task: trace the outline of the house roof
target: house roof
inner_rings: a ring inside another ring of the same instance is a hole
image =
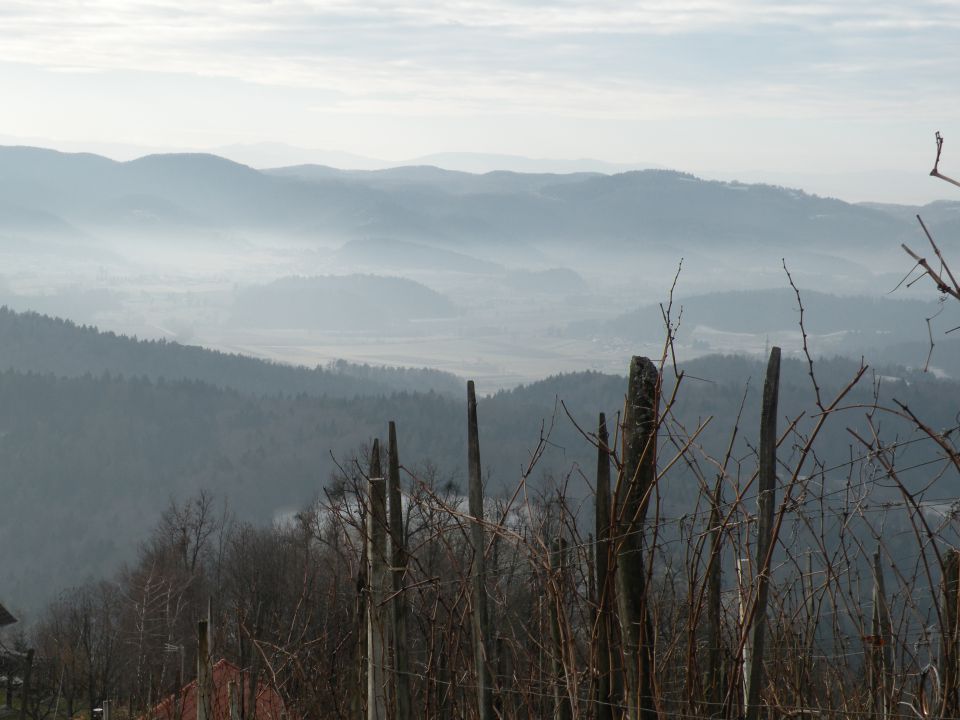
[[[17,621],[4,606],[0,603],[0,627],[1,627],[15,623]]]
[[[212,675],[213,689],[211,706],[212,714],[210,720],[230,720],[230,710],[227,682],[237,683],[238,693],[243,693],[244,701],[249,691],[249,674],[223,658],[214,664]],[[146,714],[138,720],[194,720],[197,716],[196,680],[188,684],[178,693],[168,697]],[[255,720],[280,720],[284,709],[283,700],[275,689],[258,681]]]

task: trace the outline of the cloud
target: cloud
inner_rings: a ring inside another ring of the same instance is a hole
[[[252,85],[250,98],[266,90],[287,112],[330,118],[437,118],[424,134],[452,137],[464,118],[489,117],[527,119],[525,127],[546,127],[565,117],[569,127],[603,128],[603,122],[620,122],[623,148],[633,141],[631,123],[701,122],[701,127],[725,129],[739,137],[738,125],[784,120],[803,127],[853,118],[870,127],[909,116],[952,117],[959,113],[951,48],[960,26],[960,3],[935,1],[847,0],[843,2],[767,2],[760,0],[440,0],[347,2],[343,0],[5,0],[0,6],[0,57],[6,63],[77,75],[76,84],[106,78],[94,87],[104,96],[112,92],[109,79],[119,75],[113,107],[122,109],[123,90],[157,86],[160,76],[182,78],[184,107],[203,93],[223,90],[233,114],[206,118],[211,128],[224,127],[223,118],[244,138],[244,116],[262,116],[260,129],[275,121],[263,107],[245,108],[236,84]],[[185,134],[194,121],[189,112],[172,110]],[[176,103],[178,88],[164,79],[164,103]],[[345,119],[329,122],[337,131],[352,124]],[[373,154],[385,151],[356,145],[352,149]],[[37,122],[24,111],[22,127]]]

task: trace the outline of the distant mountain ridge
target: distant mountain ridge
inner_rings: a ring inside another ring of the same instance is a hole
[[[558,243],[621,245],[625,243],[713,243],[727,239],[767,246],[790,247],[792,243],[829,247],[840,241],[856,246],[896,245],[900,238],[914,235],[910,222],[884,210],[810,195],[785,188],[701,180],[689,174],[664,170],[635,171],[618,174],[534,174],[495,172],[478,175],[427,168],[403,168],[366,172],[304,166],[263,172],[210,154],[153,155],[122,163],[87,154],[70,155],[36,148],[0,146],[0,195],[9,206],[19,208],[21,220],[32,212],[44,212],[46,224],[58,220],[81,231],[131,230],[131,223],[154,229],[168,225],[177,231],[239,228],[349,240],[381,236],[455,246],[471,242],[523,244]],[[23,232],[0,215],[0,234]]]

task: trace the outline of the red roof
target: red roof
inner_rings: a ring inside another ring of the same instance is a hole
[[[246,703],[249,690],[249,674],[226,660],[222,659],[213,665],[212,677],[213,689],[211,702],[212,712],[210,720],[230,720],[230,708],[228,690],[228,682],[236,682],[238,695],[242,697],[240,703]],[[154,707],[152,711],[142,716],[139,720],[196,720],[197,714],[196,688],[198,683],[194,680],[183,688],[178,695],[172,695]],[[258,681],[255,720],[280,720],[284,707],[282,699],[275,689]]]

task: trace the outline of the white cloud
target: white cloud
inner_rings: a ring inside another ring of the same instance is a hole
[[[0,6],[0,57],[6,66],[0,90],[33,98],[3,112],[0,132],[32,134],[38,126],[68,138],[80,121],[109,137],[125,132],[137,142],[181,144],[197,134],[223,133],[222,142],[259,139],[302,141],[312,124],[342,139],[342,149],[397,157],[457,148],[448,144],[483,135],[488,150],[516,151],[522,142],[543,142],[530,154],[549,154],[548,140],[578,156],[598,152],[663,162],[665,157],[685,158],[682,141],[658,136],[662,157],[651,153],[652,141],[637,150],[639,126],[661,131],[675,123],[714,142],[687,154],[698,159],[709,148],[727,165],[752,150],[748,129],[762,126],[771,137],[802,131],[810,141],[823,136],[824,153],[846,158],[841,131],[833,122],[859,126],[871,138],[905,137],[905,118],[960,119],[950,44],[960,28],[960,3],[930,1],[764,2],[760,0],[552,0],[443,0],[347,2],[340,0],[177,0],[4,0]],[[64,84],[27,82],[24,67],[74,81],[78,100],[64,99]],[[508,138],[497,148],[482,131],[483,122]],[[151,113],[133,109],[130,94],[150,104]],[[579,132],[565,143],[558,139],[561,126]],[[42,109],[64,107],[56,118]],[[395,135],[383,139],[385,122]]]

